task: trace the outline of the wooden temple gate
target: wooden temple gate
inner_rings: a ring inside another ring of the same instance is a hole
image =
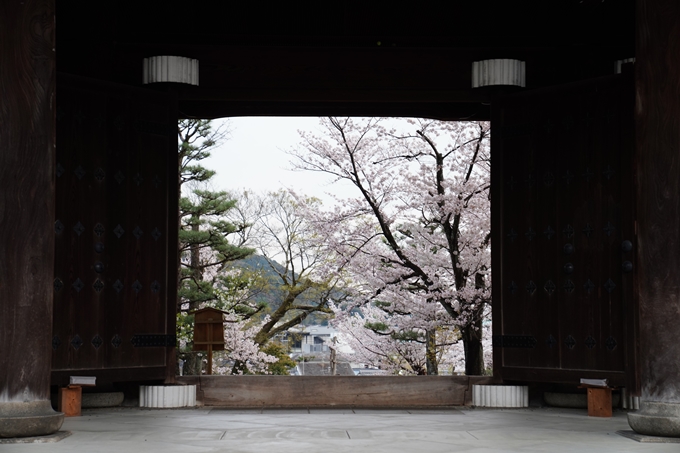
[[[177,181],[176,135],[177,120],[174,100],[170,94],[60,74],[57,79],[60,100],[56,116],[59,144],[56,157],[56,193],[54,291],[54,309],[52,347],[52,385],[64,385],[70,375],[94,375],[101,381],[162,380],[174,372],[175,323],[177,284]]]
[[[177,248],[177,203],[175,124],[177,117],[213,118],[240,115],[422,116],[448,120],[493,120],[492,187],[494,358],[495,376],[509,382],[576,383],[579,377],[605,377],[642,395],[643,401],[680,406],[680,346],[676,340],[680,278],[680,102],[680,25],[680,5],[674,0],[527,2],[450,2],[416,17],[392,4],[366,8],[361,18],[348,5],[331,16],[296,1],[266,11],[249,4],[210,3],[210,11],[194,23],[162,2],[59,3],[50,0],[7,3],[0,12],[0,287],[0,436],[20,413],[49,414],[50,385],[61,385],[70,373],[92,374],[109,384],[173,381]],[[142,87],[142,59],[162,55],[179,55],[200,61],[200,86],[166,84]],[[472,88],[471,65],[476,61],[508,58],[526,61],[526,87],[510,93],[497,87]],[[630,74],[613,75],[615,62],[636,57],[634,87]],[[52,414],[40,433],[53,432],[59,418]],[[58,40],[53,25],[59,17]]]
[[[492,175],[494,310],[494,367],[503,379],[530,382],[578,382],[579,378],[608,378],[611,385],[637,389],[636,339],[637,307],[635,290],[635,183],[633,175],[634,135],[633,109],[634,96],[632,74],[622,74],[571,85],[526,92],[506,97],[493,110]]]

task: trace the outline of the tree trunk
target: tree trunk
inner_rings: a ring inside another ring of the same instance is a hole
[[[202,375],[202,356],[199,356],[199,352],[190,352],[178,353],[180,359],[184,360],[183,371],[183,375],[187,376],[190,375]]]
[[[190,249],[190,266],[192,277],[196,283],[198,288],[198,282],[201,282],[203,278],[203,274],[200,265],[200,246],[197,244],[193,244]],[[199,220],[195,215],[192,219],[192,231],[197,232],[199,231]],[[192,301],[190,304],[190,310],[196,310],[200,308],[200,302],[196,301]]]
[[[480,316],[472,324],[461,329],[462,338],[463,340],[465,360],[465,375],[482,375],[484,371],[483,351],[482,340],[482,320]]]
[[[426,366],[428,375],[438,375],[437,351],[436,350],[436,330],[428,330],[426,334]]]
[[[231,373],[233,375],[244,375],[248,373],[247,365],[246,362],[244,362],[240,360],[235,360],[234,364],[232,368]]]
[[[484,374],[484,358],[482,339],[482,328],[484,308],[486,301],[480,300],[475,310],[474,317],[474,321],[467,326],[461,329],[464,347],[465,361],[465,375],[480,375]],[[475,289],[484,289],[486,285],[485,275],[479,272],[475,274]]]
[[[181,222],[181,214],[180,209],[181,195],[182,179],[181,175],[182,161],[183,158],[181,153],[178,153],[178,164],[177,168],[180,169],[177,175],[177,229],[177,249],[176,260],[177,268],[176,266],[177,278],[177,298],[176,302],[177,306],[177,313],[180,313],[182,309],[182,301],[180,296],[181,292],[182,282],[181,251],[182,247],[179,236],[182,229]]]

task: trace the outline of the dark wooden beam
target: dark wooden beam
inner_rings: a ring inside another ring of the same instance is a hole
[[[138,2],[122,1],[113,6],[75,0],[59,4],[59,71],[140,87],[142,58],[157,55],[179,55],[200,60],[200,87],[178,88],[180,108],[188,116],[211,118],[235,115],[324,115],[331,114],[424,115],[427,110],[395,103],[488,103],[478,90],[471,89],[471,62],[496,58],[512,58],[527,61],[527,89],[563,84],[611,74],[616,60],[634,56],[634,0],[612,2],[570,0],[565,2],[530,1],[521,3],[494,0],[438,2],[413,8],[400,8],[386,1],[364,5],[345,3],[332,9],[311,6],[299,0],[266,8],[247,3],[204,2],[194,8],[200,12],[200,20],[187,19],[186,10],[173,8],[160,1]],[[481,119],[479,108],[466,105],[454,108],[452,114],[438,113],[428,115],[451,119]],[[99,21],[80,21],[83,12]]]
[[[491,94],[488,90],[480,89],[452,90],[432,90],[425,86],[421,89],[401,90],[396,89],[374,90],[344,88],[328,89],[313,88],[305,89],[298,88],[292,89],[264,89],[248,88],[244,89],[216,88],[204,88],[192,86],[178,86],[179,100],[184,101],[244,102],[304,102],[353,103],[390,103],[394,104],[414,102],[440,104],[463,103],[471,104],[480,103],[490,103],[492,98]]]
[[[184,116],[208,118],[251,115],[304,115],[425,116],[451,120],[488,119],[488,105],[493,97],[488,90],[472,88],[472,62],[488,58],[517,58],[527,61],[527,90],[613,74],[616,59],[633,54],[616,49],[571,48],[567,49],[532,48],[516,49],[501,47],[483,49],[465,48],[427,48],[387,49],[248,47],[189,45],[120,44],[116,53],[114,72],[98,74],[131,85],[141,84],[141,63],[143,58],[153,55],[180,55],[198,59],[200,67],[199,86],[174,86]]]
[[[52,385],[62,386],[68,385],[70,376],[75,374],[85,376],[93,376],[97,378],[97,386],[106,386],[112,384],[129,382],[142,383],[148,381],[154,381],[158,383],[167,382],[167,367],[159,366],[154,367],[109,368],[77,370],[62,370],[52,371],[51,376]],[[175,362],[172,368],[174,373]]]
[[[59,3],[60,30],[59,43],[66,39],[95,39],[109,35],[117,42],[234,45],[240,46],[369,47],[380,45],[384,47],[438,47],[470,45],[488,47],[499,43],[523,47],[539,41],[552,46],[560,46],[584,43],[599,45],[624,41],[633,46],[634,0],[603,1],[599,0],[566,0],[547,2],[543,0],[528,0],[513,2],[505,0],[449,1],[424,1],[407,6],[385,0],[366,2],[347,1],[330,8],[323,4],[297,0],[270,4],[265,7],[255,2],[199,1],[188,10],[185,5],[175,6],[160,0],[135,1],[121,0],[114,4],[73,0]],[[97,20],[82,20],[83,17],[97,17]]]
[[[626,385],[626,376],[624,372],[606,371],[555,369],[542,369],[530,367],[504,367],[502,378],[504,382],[519,382],[523,383],[532,382],[541,382],[560,383],[572,385],[575,390],[581,378],[607,379],[610,386],[617,387],[621,387]]]
[[[409,91],[413,90],[444,91],[463,96],[458,101],[465,102],[473,97],[471,81],[472,63],[482,59],[509,58],[527,61],[527,88],[536,88],[613,74],[615,60],[633,57],[633,46],[599,46],[587,44],[555,47],[536,40],[533,44],[520,47],[512,47],[500,42],[488,47],[372,47],[366,48],[344,47],[296,47],[274,46],[265,47],[218,45],[207,43],[187,44],[117,43],[115,53],[115,62],[109,75],[124,83],[141,84],[141,66],[143,58],[156,55],[179,55],[200,60],[200,89],[215,90],[294,90]],[[69,53],[81,48],[76,54],[88,53],[83,44],[66,43],[65,65],[69,60],[80,61]],[[69,72],[68,68],[59,69]]]
[[[331,102],[324,101],[314,102],[298,102],[294,101],[280,102],[256,102],[250,101],[228,102],[194,101],[184,101],[179,103],[179,109],[180,116],[191,118],[216,118],[236,116],[330,116],[401,117],[416,117],[431,118],[443,120],[489,120],[489,105],[466,103],[443,103],[413,102],[409,103]]]

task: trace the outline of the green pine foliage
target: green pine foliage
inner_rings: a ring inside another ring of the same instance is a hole
[[[201,166],[199,162],[210,156],[210,150],[221,142],[226,134],[220,130],[214,130],[210,120],[183,119],[178,122],[178,146],[180,198],[179,208],[179,243],[180,261],[178,295],[178,310],[187,312],[219,300],[216,293],[218,276],[229,262],[242,259],[253,253],[253,249],[247,248],[238,243],[238,233],[247,225],[240,225],[227,221],[225,216],[235,207],[236,201],[230,198],[226,192],[205,190],[205,186],[216,173]]]
[[[296,366],[295,361],[288,355],[289,349],[279,342],[271,341],[262,348],[262,352],[275,357],[279,360],[268,365],[269,374],[276,375],[290,375],[290,369]]]
[[[209,306],[224,311],[240,322],[245,321],[247,326],[253,326],[267,319],[253,339],[262,352],[277,357],[278,361],[269,365],[268,372],[272,374],[289,374],[289,369],[295,365],[288,355],[285,347],[276,341],[275,336],[300,323],[326,321],[330,313],[327,302],[334,292],[332,283],[313,280],[310,275],[317,263],[316,250],[308,242],[301,219],[297,217],[293,198],[285,193],[271,194],[268,199],[259,200],[234,197],[227,192],[209,190],[209,183],[215,172],[202,166],[200,162],[210,156],[210,150],[224,138],[225,133],[213,129],[211,121],[187,119],[178,123],[178,155],[180,196],[178,224],[180,261],[179,268],[177,332],[181,347],[180,357],[189,359],[194,327],[193,310]],[[268,245],[278,243],[283,249],[279,254],[285,258],[284,264],[277,263],[271,256],[253,255],[254,249],[246,246],[252,243],[261,251]],[[247,211],[251,201],[258,215],[252,218],[239,215],[240,210]],[[233,369],[247,373],[246,364],[235,361]],[[253,238],[255,222],[259,225],[259,236]]]

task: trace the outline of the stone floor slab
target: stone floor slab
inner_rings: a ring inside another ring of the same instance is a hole
[[[680,443],[680,438],[674,437],[667,437],[651,436],[647,435],[639,434],[631,430],[621,430],[616,433],[622,436],[642,443]]]
[[[610,420],[590,419],[584,410],[566,409],[479,410],[467,408],[446,410],[418,411],[391,410],[311,409],[307,411],[265,410],[261,411],[221,410],[210,408],[161,410],[119,409],[84,409],[82,417],[67,418],[63,426],[74,434],[50,446],[30,444],[3,444],[0,449],[4,453],[119,453],[125,451],[148,453],[259,453],[269,451],[280,453],[319,452],[383,453],[420,452],[435,453],[466,452],[547,452],[556,453],[596,451],[600,453],[629,452],[678,453],[678,444],[659,444],[636,442],[618,435],[617,431],[628,429],[626,412],[616,412]]]

